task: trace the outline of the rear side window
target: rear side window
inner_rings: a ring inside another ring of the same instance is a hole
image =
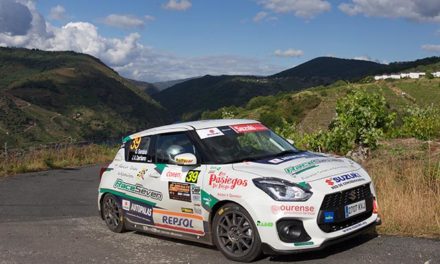
[[[125,145],[126,161],[133,162],[141,162],[145,163],[148,162],[152,162],[152,157],[149,152],[150,145],[151,141],[151,137],[147,136],[149,137],[137,137],[125,143]]]
[[[174,157],[179,154],[186,153],[191,153],[196,155],[196,148],[188,137],[185,133],[176,133],[172,134],[165,134],[159,135],[157,141],[156,158],[156,162],[158,163],[175,164]]]

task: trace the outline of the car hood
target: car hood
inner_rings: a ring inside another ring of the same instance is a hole
[[[233,164],[233,169],[235,170],[249,173],[263,177],[276,177],[295,182],[311,182],[328,177],[359,170],[362,166],[351,160],[346,158],[311,152],[300,152],[295,154],[289,154],[284,156],[249,162],[245,162]]]

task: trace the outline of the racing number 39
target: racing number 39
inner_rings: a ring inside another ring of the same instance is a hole
[[[193,183],[197,183],[198,178],[200,171],[196,170],[192,170],[188,171],[188,172],[186,176],[185,181],[186,182]]]

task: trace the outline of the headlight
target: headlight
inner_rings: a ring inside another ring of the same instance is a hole
[[[275,200],[280,201],[306,201],[312,196],[312,192],[294,183],[284,180],[276,178],[258,178],[253,180],[254,184],[259,188],[265,192]]]

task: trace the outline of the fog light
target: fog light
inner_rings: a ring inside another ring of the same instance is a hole
[[[277,222],[277,229],[280,240],[284,242],[302,242],[307,241],[311,239],[310,237],[304,229],[302,221],[298,220],[288,219],[282,219]]]

